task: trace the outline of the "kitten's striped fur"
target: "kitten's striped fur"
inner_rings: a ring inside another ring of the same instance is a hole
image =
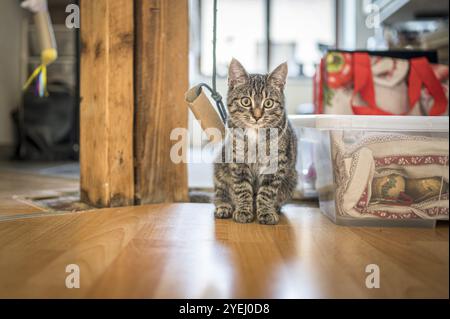
[[[230,64],[229,71],[227,104],[229,117],[226,125],[230,128],[239,128],[247,130],[246,137],[235,135],[225,141],[223,148],[225,148],[225,143],[232,143],[236,145],[237,139],[243,139],[246,155],[252,143],[258,142],[255,136],[260,128],[275,128],[278,132],[278,166],[274,174],[261,174],[261,169],[265,165],[259,161],[239,163],[235,161],[229,163],[219,162],[214,165],[215,205],[215,217],[220,218],[232,218],[237,222],[244,223],[251,222],[255,216],[261,224],[277,224],[281,207],[291,196],[297,181],[297,173],[295,168],[297,147],[295,134],[287,118],[284,105],[284,87],[287,75],[287,67],[286,63],[280,65],[274,71],[267,75],[255,74],[248,74],[239,62],[233,58]],[[237,149],[233,146],[233,157]]]

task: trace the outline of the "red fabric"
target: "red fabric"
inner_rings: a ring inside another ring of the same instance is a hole
[[[354,88],[353,97],[359,93],[362,98],[367,104],[367,106],[356,106],[352,104],[353,113],[359,115],[385,115],[383,111],[376,106],[374,86],[372,73],[371,68],[371,63],[369,55],[367,53],[363,53],[355,52],[353,59],[354,67],[353,65],[354,73]]]
[[[323,80],[324,74],[324,69],[325,65],[323,57],[320,61],[319,68],[316,74],[317,78],[315,80],[315,85],[314,83],[315,90],[314,94],[316,101],[316,113],[318,114],[322,114],[323,112],[323,92],[324,78]],[[318,85],[318,89],[317,91],[317,87]]]
[[[410,109],[406,112],[399,114],[394,114],[383,110],[376,105],[375,93],[370,58],[368,54],[356,52],[353,57],[354,69],[354,88],[353,97],[359,94],[363,100],[367,103],[367,106],[352,105],[353,113],[357,115],[404,115],[408,114],[420,98],[422,85],[425,85],[431,95],[434,99],[434,104],[430,111],[430,115],[441,115],[446,111],[447,105],[447,100],[441,84],[434,73],[427,59],[423,57],[411,59],[410,63],[409,86],[408,90],[410,105]]]
[[[354,88],[353,97],[359,93],[362,98],[367,104],[367,106],[361,106],[353,105],[352,101],[352,109],[354,114],[359,115],[393,115],[392,113],[384,111],[377,106],[376,103],[373,79],[370,57],[367,53],[356,52],[353,57],[354,65]]]
[[[353,70],[352,53],[333,53],[339,55],[343,60],[343,65],[337,70],[330,72],[327,68],[326,77],[326,82],[328,87],[334,89],[341,87],[353,81]],[[324,59],[326,64],[328,59],[328,54]]]
[[[426,58],[425,57],[412,59],[410,62],[409,87],[409,99],[411,105],[415,105],[420,98],[422,85],[424,85],[434,100],[434,103],[429,113],[430,116],[441,115],[446,111],[448,102],[440,81],[437,78]]]

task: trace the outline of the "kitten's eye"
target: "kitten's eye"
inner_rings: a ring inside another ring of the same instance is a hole
[[[245,107],[249,107],[251,104],[251,99],[247,97],[243,97],[242,99],[241,97],[241,105]]]
[[[270,108],[274,106],[274,101],[271,99],[266,99],[264,102],[263,106],[266,108]]]

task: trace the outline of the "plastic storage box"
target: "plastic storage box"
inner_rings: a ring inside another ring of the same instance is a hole
[[[448,196],[449,158],[449,117],[393,116],[357,116],[317,115],[309,128],[302,128],[313,142],[314,160],[317,176],[315,187],[318,192],[321,211],[337,224],[344,225],[375,226],[416,226],[433,227],[437,220],[448,220],[449,204]]]
[[[315,186],[317,176],[316,172],[314,156],[314,141],[313,139],[315,135],[309,128],[314,127],[315,125],[316,115],[290,115],[289,119],[297,136],[297,140],[298,144],[297,148],[298,150],[296,168],[298,172],[298,181],[294,196],[295,199],[317,199],[318,195]]]

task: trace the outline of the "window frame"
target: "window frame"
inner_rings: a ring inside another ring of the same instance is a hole
[[[195,58],[196,62],[194,68],[197,75],[203,78],[211,77],[203,73],[201,69],[202,49],[201,51],[202,37],[202,33],[200,32],[202,28],[202,2],[207,0],[190,0],[195,2],[194,12],[199,21],[196,25],[197,30],[195,30],[198,35],[198,40],[194,41],[196,54]],[[259,0],[263,2],[264,8],[264,24],[265,28],[264,32],[265,36],[265,45],[266,49],[265,60],[265,72],[269,72],[272,52],[271,44],[272,40],[270,29],[271,29],[271,7],[274,0]],[[340,5],[337,3],[343,0],[333,0],[334,23],[335,27],[334,34],[334,42],[331,47],[337,47],[339,32],[338,33],[339,19],[338,10]],[[311,77],[305,75],[295,76],[290,75],[289,78],[294,80],[311,79]],[[217,78],[222,79],[227,78],[225,76],[217,74]],[[191,23],[190,27],[192,27]]]

